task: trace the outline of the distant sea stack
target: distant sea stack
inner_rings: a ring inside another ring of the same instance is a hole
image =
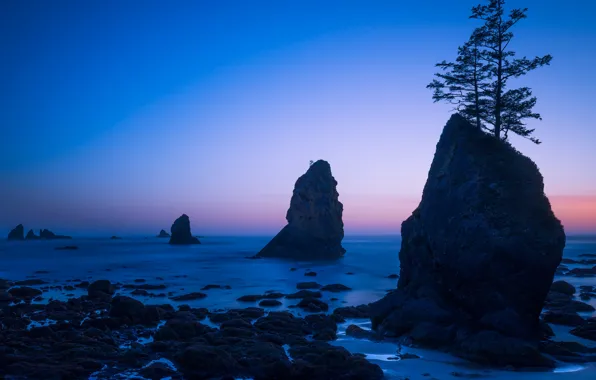
[[[57,235],[55,234],[51,231],[47,229],[42,229],[44,230],[40,230],[39,238],[42,239],[50,240],[67,239],[72,239],[72,237],[71,236],[61,235]]]
[[[170,239],[169,244],[177,245],[181,245],[200,244],[200,242],[197,238],[192,236],[190,226],[190,222],[189,217],[185,214],[184,214],[174,221],[171,227],[171,235]]]
[[[439,141],[419,206],[401,226],[402,243],[399,255],[401,268],[397,289],[371,305],[370,311],[373,328],[386,336],[407,336],[413,344],[442,348],[473,361],[491,365],[523,367],[551,367],[553,362],[539,353],[538,345],[541,335],[539,316],[561,258],[566,239],[562,225],[552,212],[549,201],[544,193],[543,179],[536,164],[506,143],[484,133],[458,115],[453,115],[446,125]]]
[[[31,229],[30,229],[27,234],[25,238],[27,240],[39,240],[40,238],[39,236],[35,235],[35,232]]]
[[[170,236],[171,235],[166,232],[166,231],[162,229],[158,235],[156,236],[159,238],[169,238]]]
[[[20,224],[10,231],[8,235],[7,240],[24,240],[24,228],[22,224]]]
[[[337,182],[332,175],[330,164],[323,160],[318,160],[296,181],[289,208],[286,217],[288,223],[256,256],[261,257],[274,257],[298,259],[334,259],[342,257],[346,252],[341,244],[344,234],[342,217],[343,205],[338,199]]]

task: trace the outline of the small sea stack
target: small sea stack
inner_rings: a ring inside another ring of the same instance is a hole
[[[24,228],[22,224],[20,224],[10,231],[8,235],[7,240],[13,241],[18,240],[24,240]]]
[[[342,257],[346,251],[341,244],[344,234],[342,217],[343,207],[337,191],[337,182],[332,174],[330,164],[323,160],[318,160],[312,164],[305,174],[296,181],[289,208],[286,215],[287,225],[258,253],[256,257],[270,257],[289,258],[301,260],[324,259],[336,259]]]
[[[190,223],[189,217],[185,214],[184,214],[175,220],[171,227],[171,235],[170,239],[169,244],[176,245],[183,245],[200,244],[199,240],[191,234]]]
[[[158,235],[157,234],[157,238],[170,238],[170,234],[166,232],[166,231],[162,229]]]
[[[373,328],[385,336],[406,336],[413,344],[441,348],[467,359],[489,365],[523,367],[552,367],[554,362],[540,353],[538,347],[542,334],[539,317],[558,265],[561,261],[566,239],[562,225],[554,215],[544,189],[543,178],[534,162],[517,151],[508,143],[482,132],[459,115],[453,115],[446,125],[439,141],[419,206],[401,226],[400,275],[397,289],[371,305],[370,312]]]
[[[72,237],[71,236],[63,235],[57,235],[55,234],[51,231],[47,229],[42,229],[44,230],[40,230],[39,237],[41,239],[51,240],[55,240],[72,239]]]
[[[34,231],[31,229],[30,229],[27,234],[25,238],[27,240],[39,240],[40,238],[40,237],[36,235]]]

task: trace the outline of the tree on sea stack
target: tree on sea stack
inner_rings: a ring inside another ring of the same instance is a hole
[[[485,94],[489,87],[488,80],[490,76],[489,71],[490,67],[481,60],[478,35],[475,31],[468,42],[458,48],[458,56],[455,62],[443,61],[435,65],[443,71],[435,74],[436,78],[426,87],[433,90],[433,102],[443,101],[455,105],[455,110],[480,129],[483,125],[482,120],[486,119],[489,108]]]
[[[470,121],[487,130],[497,138],[507,140],[509,131],[528,139],[539,145],[541,141],[532,136],[534,130],[527,127],[525,123],[527,119],[541,119],[541,115],[533,111],[537,100],[529,87],[508,89],[509,79],[518,78],[539,67],[550,64],[553,56],[547,55],[530,59],[526,57],[515,58],[516,53],[508,48],[514,36],[511,30],[518,22],[527,17],[527,8],[511,10],[505,17],[504,5],[506,0],[488,0],[488,5],[473,6],[470,18],[484,21],[484,25],[476,29],[467,43],[460,47],[458,57],[455,63],[442,62],[436,65],[444,71],[436,74],[437,78],[426,87],[434,90],[433,97],[434,101],[445,101],[456,105],[457,110]]]

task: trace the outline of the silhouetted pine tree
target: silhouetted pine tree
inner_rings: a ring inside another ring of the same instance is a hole
[[[489,67],[483,64],[479,47],[479,36],[475,31],[466,43],[458,48],[458,55],[455,62],[443,61],[435,65],[443,71],[435,74],[438,79],[434,79],[427,87],[433,90],[433,98],[434,102],[445,101],[455,105],[456,110],[479,128],[483,127],[482,120],[486,118],[488,111],[487,104],[484,94],[490,84],[486,81],[490,76]]]
[[[484,20],[484,25],[476,29],[470,39],[464,46],[459,48],[458,58],[455,63],[443,62],[437,65],[445,72],[436,74],[439,79],[435,79],[428,87],[434,90],[433,97],[435,101],[445,101],[455,104],[462,115],[488,130],[497,138],[506,140],[510,131],[529,139],[539,145],[540,141],[532,136],[534,129],[526,128],[525,119],[541,119],[541,115],[532,111],[537,101],[529,87],[508,89],[508,81],[512,78],[518,78],[539,67],[550,64],[552,56],[548,55],[532,58],[515,58],[516,53],[508,48],[514,36],[510,29],[527,16],[527,8],[511,10],[506,18],[504,9],[505,0],[488,0],[488,5],[473,6],[470,18]]]
[[[493,126],[493,132],[496,138],[507,138],[509,130],[538,144],[539,140],[531,136],[534,130],[526,128],[524,120],[529,118],[541,120],[541,115],[532,111],[536,103],[536,97],[533,97],[531,89],[527,87],[507,90],[508,79],[522,76],[539,67],[550,64],[553,56],[547,55],[530,59],[526,57],[520,58],[514,58],[516,53],[508,48],[514,36],[510,29],[520,21],[527,17],[527,8],[511,10],[508,17],[504,17],[504,8],[505,0],[488,0],[488,5],[479,5],[473,8],[471,18],[485,21],[484,25],[478,29],[478,44],[483,48],[481,52],[482,58],[490,67],[492,85],[488,95],[494,107],[492,114],[485,121]]]

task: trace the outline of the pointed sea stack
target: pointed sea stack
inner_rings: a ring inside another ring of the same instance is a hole
[[[24,240],[24,228],[22,224],[20,224],[10,231],[8,235],[7,240]]]
[[[548,199],[544,193],[543,178],[534,162],[517,151],[507,143],[496,139],[473,126],[459,115],[453,115],[446,125],[439,141],[419,206],[401,226],[400,275],[397,290],[371,305],[370,312],[373,328],[387,336],[408,336],[413,344],[441,348],[473,361],[489,365],[523,367],[552,367],[554,362],[540,354],[538,344],[542,336],[539,317],[556,270],[561,260],[566,239],[562,225],[553,213]]]
[[[315,259],[334,259],[342,257],[346,252],[341,244],[344,234],[342,217],[343,205],[338,199],[337,182],[332,175],[329,163],[323,160],[319,160],[311,165],[307,172],[297,180],[286,217],[288,223],[256,256],[261,257],[275,257],[310,260]]]
[[[34,231],[31,229],[30,229],[27,234],[25,238],[27,240],[39,240],[40,238],[39,236],[35,235]]]
[[[200,242],[197,238],[192,236],[190,226],[190,222],[189,217],[185,214],[184,214],[174,221],[171,227],[171,236],[169,244],[177,245],[181,245],[200,244]]]
[[[159,238],[169,238],[170,236],[171,235],[166,232],[166,231],[162,229],[158,235],[156,236]]]

